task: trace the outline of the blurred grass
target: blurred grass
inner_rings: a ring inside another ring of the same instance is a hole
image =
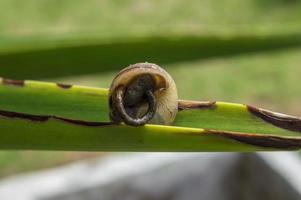
[[[102,156],[105,155],[103,153],[83,152],[59,152],[61,153],[50,151],[9,151],[0,152],[0,167],[1,165],[0,174],[0,178],[5,176],[12,175],[22,172],[37,170],[44,168],[55,167],[53,166],[61,165],[75,161],[91,158]]]
[[[141,1],[135,0],[127,1],[91,0],[87,1],[71,0],[29,0],[25,1],[13,0],[1,0],[0,6],[0,75],[15,78],[32,78],[102,87],[108,87],[115,72],[119,69],[131,63],[143,61],[155,62],[166,68],[176,80],[180,97],[184,99],[217,100],[255,104],[267,108],[301,116],[301,107],[299,103],[301,92],[299,84],[301,70],[300,66],[301,60],[301,23],[301,0],[233,0],[227,1],[209,0],[199,1],[195,0],[187,1],[174,0],[160,1]],[[26,171],[48,167],[100,154],[72,152],[63,152],[1,151],[0,156],[0,177]],[[72,75],[76,77],[60,78]]]
[[[277,30],[278,33],[288,32],[295,28],[299,27],[301,15],[300,10],[301,5],[300,1],[284,0],[247,0],[243,1],[237,0],[222,1],[216,0],[192,0],[188,2],[179,0],[156,1],[148,0],[145,1],[133,0],[124,1],[120,0],[111,1],[107,0],[90,0],[86,1],[74,0],[29,0],[25,1],[13,0],[2,0],[0,3],[2,10],[0,13],[0,32],[4,39],[1,40],[16,43],[27,38],[35,40],[51,38],[56,39],[60,38],[68,40],[83,38],[98,38],[103,37],[110,38],[135,36],[144,34],[149,35],[168,33],[172,33],[181,34],[186,33],[203,34],[234,33],[239,34],[259,32],[265,33]],[[285,25],[285,29],[281,28]]]
[[[20,79],[29,78],[36,79],[67,76],[100,72],[121,68],[131,63],[139,61],[151,61],[160,64],[169,64],[217,56],[224,56],[253,51],[260,51],[301,45],[301,15],[299,11],[301,7],[300,1],[283,1],[261,3],[257,0],[248,0],[244,1],[234,0],[221,2],[216,0],[196,1],[139,1],[135,0],[125,1],[92,0],[83,2],[74,0],[54,1],[45,0],[43,1],[31,0],[24,2],[13,0],[5,0],[0,2],[0,7],[5,9],[0,14],[0,74],[7,77]],[[20,18],[15,16],[25,16]]]

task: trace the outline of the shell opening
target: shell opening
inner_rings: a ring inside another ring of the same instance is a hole
[[[110,118],[114,122],[118,123],[123,122],[129,125],[138,126],[148,123],[170,124],[173,120],[177,111],[177,93],[175,83],[167,72],[155,64],[147,63],[137,63],[126,68],[119,72],[112,82],[109,93]]]
[[[133,106],[129,106],[128,105],[125,100],[125,91],[123,87],[121,87],[117,89],[116,93],[115,104],[116,110],[118,113],[123,122],[124,122],[129,125],[136,126],[140,126],[145,124],[153,118],[157,108],[157,104],[156,99],[152,91],[150,90],[145,91],[144,94],[145,95],[147,99],[148,107],[147,111],[142,115],[137,116],[137,113],[134,113],[133,110],[137,110],[139,109],[135,108],[135,104],[133,105],[131,101],[131,105]]]

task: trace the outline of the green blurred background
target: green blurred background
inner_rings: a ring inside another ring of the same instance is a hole
[[[130,64],[147,61],[161,65],[173,76],[177,84],[180,98],[184,99],[225,101],[252,104],[281,112],[301,116],[301,107],[299,103],[301,96],[300,76],[301,72],[301,1],[297,0],[205,0],[201,1],[195,0],[186,1],[176,0],[142,0],[88,0],[84,1],[76,0],[1,0],[0,5],[0,76],[18,79],[30,79],[77,84],[107,88],[116,72]],[[62,152],[2,151],[0,155],[0,177],[27,171],[50,167],[81,159],[102,156],[102,153]]]

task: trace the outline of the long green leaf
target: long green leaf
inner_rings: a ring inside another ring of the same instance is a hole
[[[111,151],[246,151],[269,150],[286,150],[299,149],[301,145],[301,120],[298,118],[279,114],[250,106],[218,102],[205,102],[179,101],[179,112],[173,126],[149,125],[141,127],[131,127],[124,125],[118,125],[110,123],[108,117],[107,90],[94,88],[30,81],[21,81],[2,79],[0,86],[0,149],[43,149],[66,150]]]
[[[274,34],[265,36],[253,34],[247,35],[219,36],[203,35],[199,36],[187,35],[178,36],[168,35],[163,35],[156,37],[128,38],[125,40],[116,39],[116,42],[104,42],[95,40],[92,45],[84,41],[82,44],[72,44],[62,47],[47,47],[36,50],[30,50],[22,52],[0,53],[0,72],[1,76],[20,79],[27,78],[37,79],[67,76],[73,75],[97,73],[112,70],[112,69],[119,70],[132,63],[148,61],[160,64],[164,64],[195,60],[219,56],[227,56],[249,52],[265,51],[291,47],[301,46],[301,34],[289,34],[280,35]]]

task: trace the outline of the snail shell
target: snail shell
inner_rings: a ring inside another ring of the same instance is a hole
[[[114,122],[123,122],[129,125],[138,126],[143,125],[146,123],[159,124],[168,125],[172,123],[176,115],[178,105],[177,98],[178,100],[176,85],[174,81],[170,75],[156,64],[148,63],[138,63],[129,66],[118,73],[110,86],[109,95],[110,119]]]

